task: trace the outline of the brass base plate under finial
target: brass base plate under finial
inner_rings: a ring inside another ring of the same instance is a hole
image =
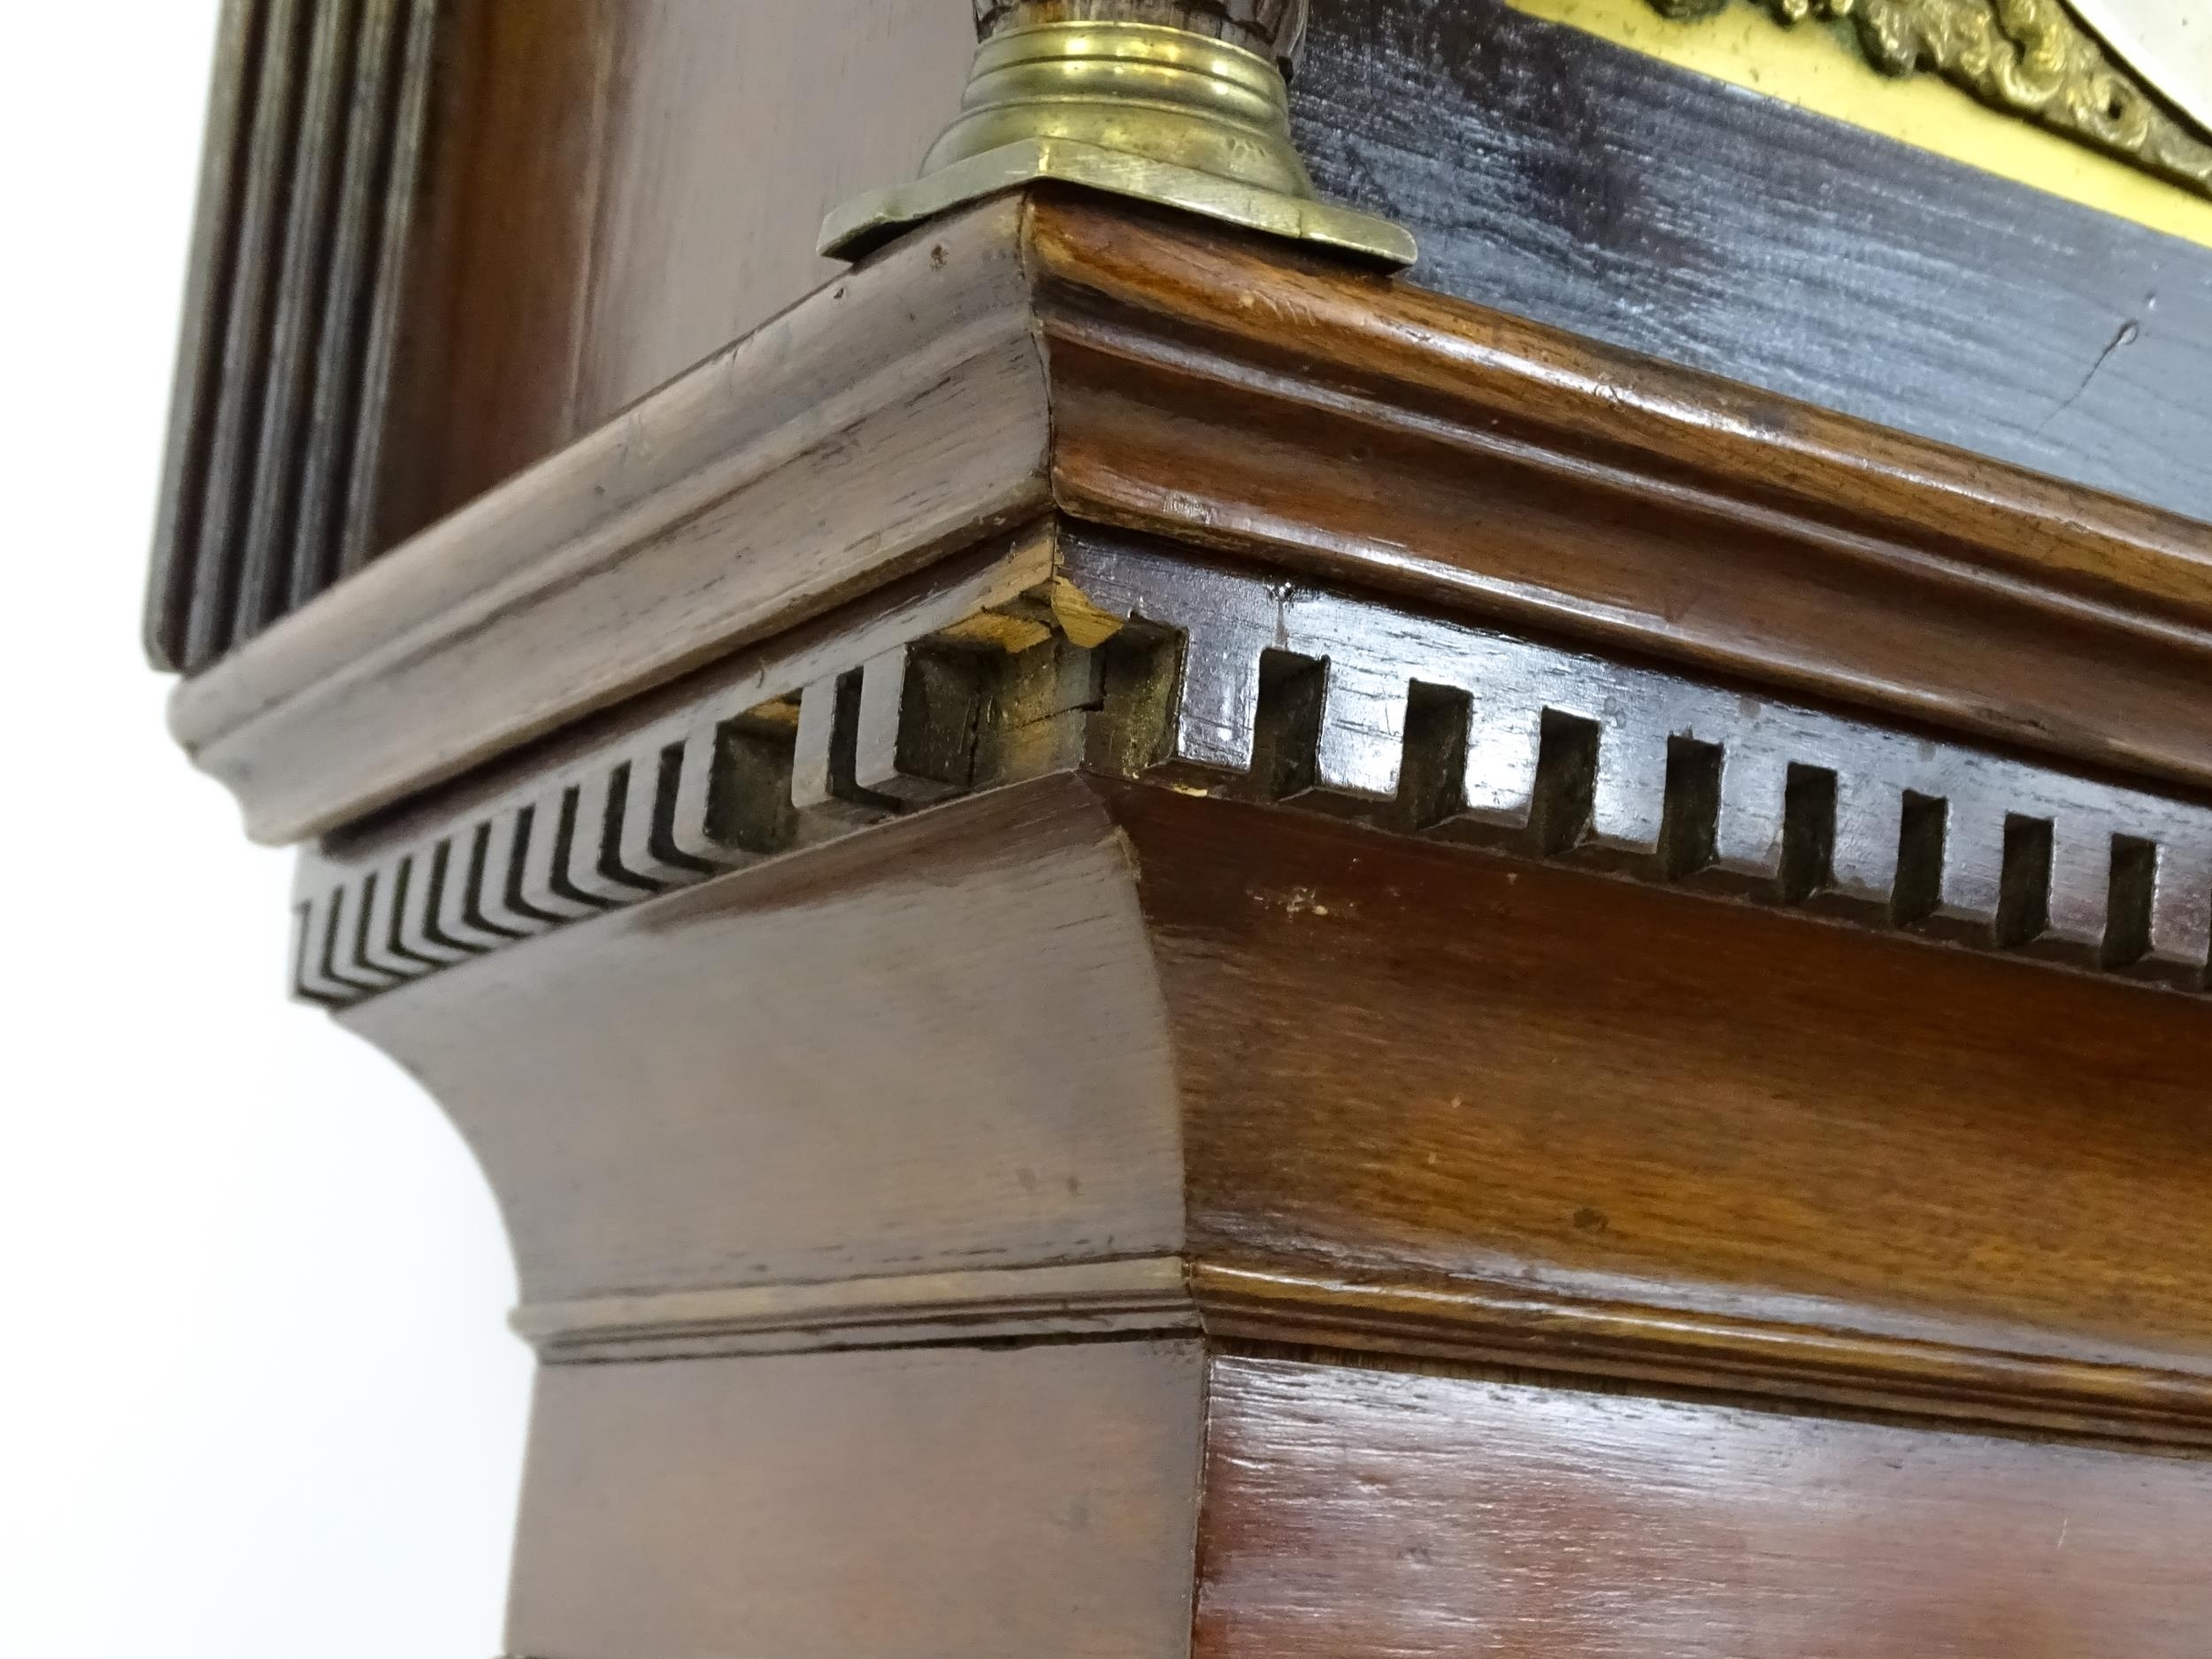
[[[824,253],[854,260],[917,224],[982,198],[1041,180],[1071,183],[1167,205],[1402,269],[1416,261],[1418,248],[1410,233],[1379,217],[1319,200],[1290,140],[1286,86],[1277,66],[1252,52],[1185,30],[1148,23],[1054,23],[1009,30],[980,46],[959,116],[933,145],[918,180],[863,196],[829,214],[819,242]]]

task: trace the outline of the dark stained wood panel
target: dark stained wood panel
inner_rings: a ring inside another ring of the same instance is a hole
[[[2198,1459],[1460,1378],[1226,1356],[1212,1365],[1195,1659],[2200,1659],[2212,1618],[2212,1463]]]
[[[431,1087],[463,1130],[501,1197],[526,1303],[653,1289],[693,1289],[1167,1254],[1183,1242],[1175,1092],[1147,950],[1120,845],[1082,784],[1060,780],[980,802],[961,819],[927,818],[575,927],[359,1006],[347,1021]]]
[[[370,557],[556,449],[834,273],[811,250],[821,211],[856,190],[907,174],[956,104],[972,29],[969,0],[898,6],[564,0],[440,8],[435,0],[234,0],[219,67],[147,636],[158,664],[196,671]],[[1678,71],[1485,0],[1435,5],[1321,0],[1294,101],[1300,138],[1325,188],[1411,224],[1427,251],[1414,281],[2197,516],[2212,510],[2212,252]]]
[[[560,447],[593,422],[579,420],[576,398],[593,245],[602,204],[609,96],[623,9],[617,0],[484,0],[451,8],[442,28],[415,255],[411,260],[389,433],[380,462],[374,534],[379,548],[390,547]]]
[[[966,0],[657,0],[620,9],[621,43],[610,96],[601,195],[572,426],[581,431],[753,328],[846,269],[814,251],[823,215],[851,196],[913,174],[933,140],[957,111],[976,38]]]
[[[2212,1015],[2205,1003],[1846,930],[1265,810],[1133,788],[1115,796],[1158,950],[1186,1110],[1190,1248],[1210,1264],[1246,1270],[1248,1313],[1241,1325],[1310,1340],[1337,1320],[1401,1342],[1846,1397],[1924,1398],[1939,1410],[2000,1409],[2200,1430],[2212,1363],[2212,1117],[2203,1078]]]
[[[968,1],[658,0],[485,0],[457,11],[444,35],[421,256],[414,260],[399,406],[384,465],[379,534],[383,546],[403,540],[609,419],[654,387],[750,332],[839,272],[813,250],[822,214],[846,196],[911,173],[935,133],[956,113],[975,35]]]
[[[2199,783],[2212,778],[2212,718],[2198,695],[2212,657],[2212,532],[2205,526],[1467,304],[1090,194],[997,198],[892,249],[397,551],[343,590],[177,690],[171,727],[200,763],[242,791],[253,834],[280,839],[331,828],[522,741],[1056,506],[1066,515],[1210,547],[1248,562],[1747,682],[2100,766]]]
[[[541,1373],[528,1449],[509,1623],[510,1652],[553,1659],[1166,1659],[1187,1653],[1204,1367],[1197,1341],[1178,1340],[546,1367]]]
[[[1377,279],[1256,237],[1224,238],[1179,217],[1039,193],[1030,230],[1053,376],[1055,495],[1070,515],[1236,549],[1324,580],[1354,579],[1498,617],[1514,627],[1562,628],[1606,643],[2039,748],[2053,744],[2095,763],[2173,772],[2157,727],[2208,718],[2200,691],[2212,606],[2212,527],[1475,305]],[[2165,684],[2124,721],[2093,711],[2147,672]],[[2177,773],[2203,782],[2212,772],[2185,760]]]
[[[1295,134],[1322,188],[1409,225],[1423,242],[1414,282],[2093,486],[2212,520],[2212,251],[1514,12],[1500,0],[1315,0],[1306,60],[1293,91]]]
[[[373,516],[440,8],[437,0],[231,0],[221,26],[146,615],[146,646],[157,665],[196,672],[379,551]]]

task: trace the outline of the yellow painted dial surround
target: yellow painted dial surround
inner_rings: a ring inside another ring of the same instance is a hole
[[[1819,24],[1785,28],[1760,6],[1738,4],[1706,18],[1678,21],[1658,14],[1647,0],[1507,0],[1526,14],[1573,27],[1683,68],[1706,74],[2176,236],[2212,248],[2212,201],[2021,119],[1982,104],[1963,91],[1930,74],[1893,78],[1876,70],[1845,40]]]

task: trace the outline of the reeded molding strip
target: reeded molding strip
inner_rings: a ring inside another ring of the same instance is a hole
[[[610,1296],[522,1305],[511,1316],[513,1327],[547,1363],[789,1352],[939,1342],[1196,1330],[1200,1317],[1188,1294],[1184,1261],[1171,1256],[1101,1261]]]
[[[146,610],[146,649],[157,666],[197,673],[357,568],[371,557],[381,441],[442,0],[226,0],[220,27]]]
[[[341,1006],[540,933],[975,790],[1077,767],[1356,817],[1399,832],[1468,842],[2198,989],[2212,956],[2212,808],[1696,680],[1135,545],[1040,534],[1006,551],[738,662],[710,691],[445,816],[302,861],[294,982],[301,997]]]

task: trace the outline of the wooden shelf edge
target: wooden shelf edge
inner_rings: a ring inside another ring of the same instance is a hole
[[[1071,517],[1186,541],[1290,572],[1691,666],[2108,770],[2212,785],[2212,526],[1420,289],[1147,215],[1047,197],[1033,212],[1031,245],[1055,388],[1055,499]]]
[[[238,793],[257,840],[292,841],[330,829],[1050,509],[1348,588],[1693,667],[2119,774],[2212,787],[2212,528],[1233,235],[1074,194],[1048,192],[994,203],[900,245],[300,610],[174,693],[172,728],[198,762]]]

